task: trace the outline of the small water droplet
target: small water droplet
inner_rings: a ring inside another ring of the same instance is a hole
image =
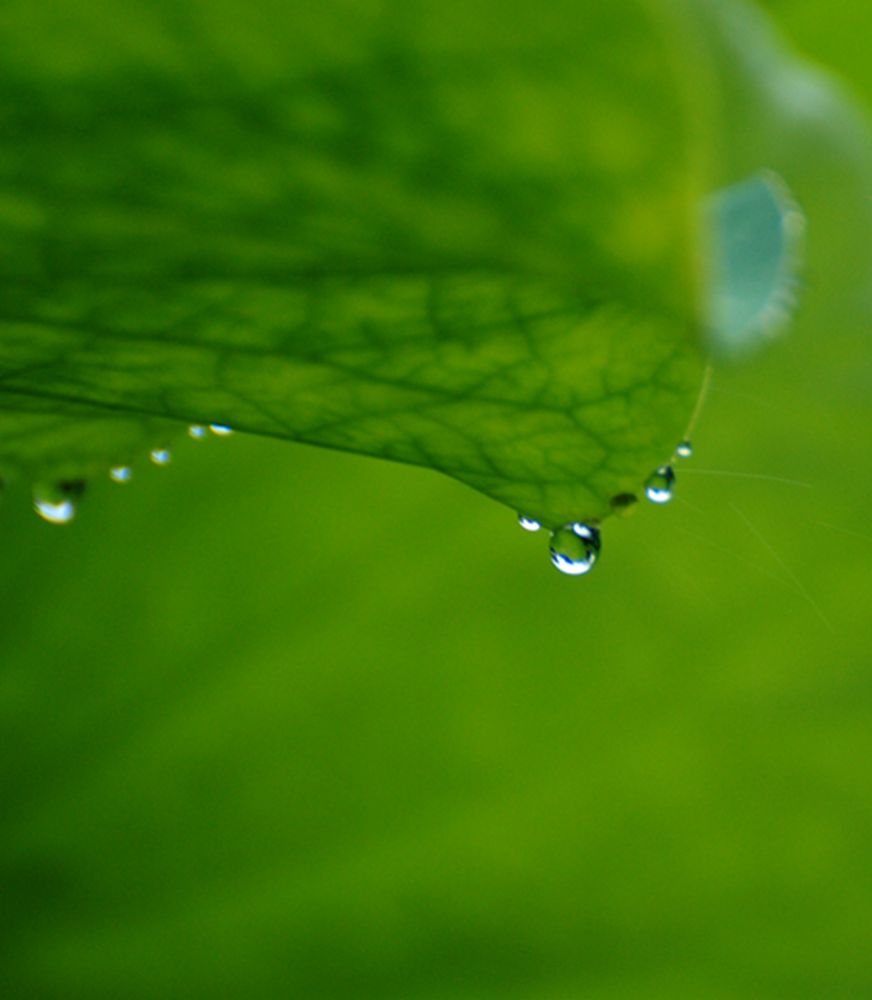
[[[601,545],[600,531],[592,526],[577,522],[565,526],[552,533],[550,544],[551,559],[554,566],[561,572],[568,575],[584,575],[592,570],[599,556]]]
[[[188,429],[188,435],[193,439],[202,440],[208,435],[208,428],[202,425],[191,425]]]
[[[525,530],[531,532],[538,532],[542,527],[541,523],[533,519],[519,514],[518,521],[520,526]]]
[[[629,493],[621,493],[612,497],[610,501],[610,508],[616,513],[625,515],[633,510],[637,502],[637,498],[635,494]]]
[[[128,466],[115,466],[110,469],[109,476],[112,481],[118,483],[126,483],[133,477],[133,470]]]
[[[171,452],[165,448],[159,448],[151,451],[150,456],[151,461],[156,465],[163,466],[169,464],[171,461]]]
[[[210,424],[209,429],[212,433],[218,436],[228,436],[234,433],[233,428],[227,425],[219,424]]]
[[[687,459],[692,457],[693,453],[693,448],[691,443],[689,440],[685,440],[680,442],[676,449],[676,455],[681,458]]]
[[[41,485],[34,488],[33,503],[35,512],[45,521],[52,524],[66,524],[72,521],[76,513],[76,502],[85,490],[85,483],[81,481],[69,481],[50,486]]]
[[[671,467],[667,465],[659,467],[649,478],[646,484],[645,493],[648,500],[657,504],[666,504],[673,498],[675,475]]]

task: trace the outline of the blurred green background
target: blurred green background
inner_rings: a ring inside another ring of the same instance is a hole
[[[510,512],[448,479],[414,469],[245,436],[179,444],[169,469],[139,467],[131,485],[95,484],[75,523],[62,530],[37,521],[23,489],[8,491],[2,517],[0,704],[3,737],[0,964],[6,996],[52,998],[288,997],[724,1000],[731,998],[872,997],[872,618],[870,614],[872,365],[866,316],[851,327],[799,331],[744,368],[718,371],[672,506],[607,524],[602,562],[588,580],[563,579],[549,566],[544,538],[518,531]],[[867,87],[872,73],[847,40],[871,37],[872,14],[853,4],[823,27],[818,4],[771,4],[804,46]]]

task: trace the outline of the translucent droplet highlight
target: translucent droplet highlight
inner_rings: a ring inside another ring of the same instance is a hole
[[[190,425],[188,429],[188,434],[192,439],[201,440],[207,436],[208,432],[208,427],[201,425]]]
[[[691,458],[693,454],[693,448],[691,442],[688,440],[683,440],[676,448],[676,455],[681,458],[686,459]]]
[[[47,523],[59,525],[67,524],[74,519],[76,512],[76,502],[84,491],[86,484],[82,481],[71,481],[49,486],[40,485],[34,488],[33,503],[35,512]]]
[[[112,481],[118,483],[126,483],[133,477],[133,470],[128,466],[115,466],[110,469],[109,476]]]
[[[599,530],[591,525],[577,522],[566,525],[552,533],[550,545],[551,560],[554,566],[562,573],[575,576],[588,574],[595,567],[601,548],[601,539]]]
[[[228,436],[234,433],[233,428],[227,425],[219,424],[210,424],[209,429],[214,435],[221,436]]]
[[[673,497],[675,478],[674,472],[670,466],[660,466],[649,478],[645,487],[645,493],[648,500],[661,505],[669,502]]]
[[[519,515],[518,520],[519,525],[525,530],[529,532],[538,532],[542,527],[541,523],[533,519],[523,515]]]
[[[171,461],[171,452],[165,448],[159,448],[151,451],[150,454],[150,459],[155,465],[162,466],[168,465]]]
[[[804,256],[805,217],[782,178],[766,170],[714,193],[706,202],[705,219],[710,235],[708,314],[708,332],[712,348],[722,355],[735,358],[746,354],[782,331],[795,311],[800,273]]]

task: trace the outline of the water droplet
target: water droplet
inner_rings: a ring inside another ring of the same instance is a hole
[[[576,522],[564,526],[553,533],[551,537],[550,548],[552,564],[561,572],[568,575],[584,575],[592,570],[598,558],[601,547],[600,531],[591,525]]]
[[[150,456],[151,461],[156,465],[163,466],[169,464],[171,460],[171,452],[165,448],[159,448],[151,451]]]
[[[629,493],[621,493],[612,497],[610,501],[610,507],[616,513],[623,514],[627,514],[634,508],[637,503],[637,498],[635,494]]]
[[[667,465],[659,468],[650,476],[646,484],[645,491],[648,500],[657,504],[664,504],[672,500],[675,479],[675,475],[671,467]]]
[[[62,500],[58,502],[53,502],[34,496],[34,508],[37,514],[48,523],[57,524],[66,524],[73,520],[76,510],[74,501],[69,500]]]
[[[60,483],[54,486],[38,486],[34,488],[33,503],[35,512],[45,521],[52,524],[66,524],[74,519],[76,512],[76,502],[85,490],[85,483],[81,481],[70,481]]]
[[[109,476],[112,481],[118,483],[126,483],[132,478],[133,470],[127,466],[115,466],[110,469]]]
[[[210,424],[209,429],[212,433],[218,436],[228,436],[234,433],[232,428],[230,426],[221,424]]]
[[[692,457],[693,453],[693,448],[691,443],[689,440],[685,440],[680,442],[676,449],[676,455],[681,458],[687,459]]]
[[[204,439],[208,433],[208,428],[202,425],[191,425],[188,429],[188,434],[191,438],[199,440]]]
[[[538,532],[542,527],[541,523],[533,519],[519,514],[518,520],[521,527],[525,530],[531,532]]]

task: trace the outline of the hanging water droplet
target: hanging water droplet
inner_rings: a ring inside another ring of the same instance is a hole
[[[518,521],[520,526],[525,530],[531,532],[538,532],[542,527],[541,523],[536,520],[519,514]]]
[[[659,467],[649,478],[646,484],[645,493],[648,500],[657,504],[664,504],[672,500],[675,480],[675,474],[669,465]]]
[[[552,533],[550,544],[551,559],[554,566],[561,572],[568,575],[584,575],[592,570],[598,558],[601,547],[601,539],[599,530],[592,526],[577,522],[565,526]]]
[[[110,469],[109,476],[112,481],[118,483],[126,483],[132,478],[133,470],[128,466],[115,466]]]
[[[692,457],[693,453],[693,448],[691,443],[689,440],[685,440],[680,442],[676,449],[676,455],[681,458],[687,459]]]
[[[33,503],[35,512],[45,521],[52,524],[66,524],[72,521],[76,513],[76,502],[85,490],[85,483],[81,481],[60,482],[54,486],[39,485],[34,488]]]
[[[54,524],[67,524],[74,518],[76,510],[74,502],[70,500],[62,500],[55,503],[34,495],[34,510],[46,522]]]
[[[233,428],[227,425],[219,424],[210,424],[209,429],[212,433],[218,436],[228,436],[234,433]]]
[[[171,460],[171,452],[165,448],[159,448],[151,451],[150,456],[151,461],[156,465],[163,466],[169,464]]]
[[[188,429],[188,435],[193,439],[202,440],[208,435],[208,428],[202,425],[191,425]]]

